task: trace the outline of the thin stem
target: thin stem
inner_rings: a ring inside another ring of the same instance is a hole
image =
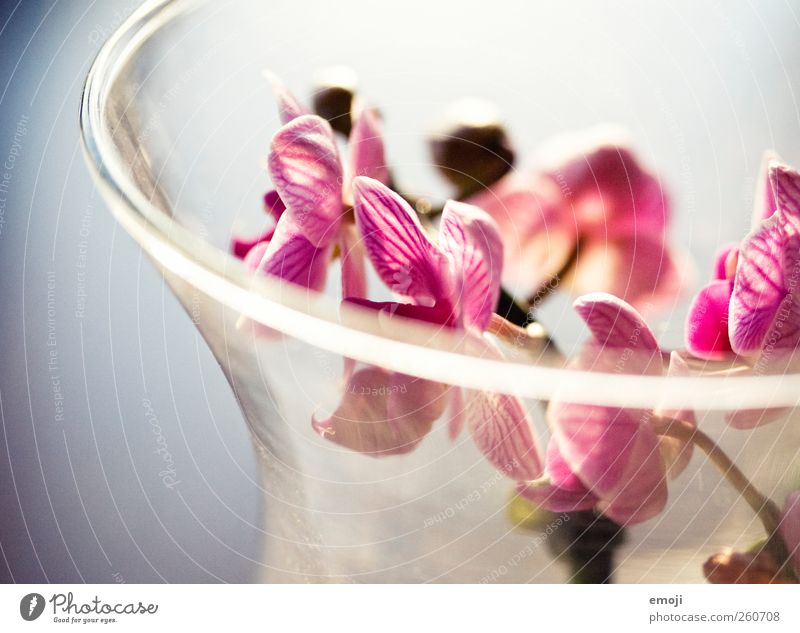
[[[725,478],[740,494],[760,519],[768,536],[764,549],[774,556],[780,568],[786,573],[791,574],[791,567],[788,563],[790,555],[778,531],[781,519],[779,508],[772,500],[761,493],[716,442],[695,426],[687,422],[666,418],[656,418],[655,425],[657,434],[691,442],[704,452]]]
[[[780,521],[780,515],[779,510],[775,503],[759,491],[739,468],[714,440],[695,426],[687,422],[666,418],[659,418],[656,424],[656,432],[660,435],[672,437],[684,441],[691,442],[706,454],[709,459],[723,475],[728,482],[736,489],[759,517],[767,532],[771,534],[776,530]]]
[[[515,348],[522,348],[534,355],[540,357],[546,354],[552,359],[561,363],[565,362],[565,358],[555,345],[542,326],[537,322],[533,321],[525,328],[510,322],[496,313],[492,315],[486,331],[494,335]]]

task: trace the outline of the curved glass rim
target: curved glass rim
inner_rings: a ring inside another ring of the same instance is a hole
[[[459,386],[507,393],[530,398],[623,407],[689,407],[702,410],[731,410],[762,407],[795,407],[800,400],[800,373],[754,376],[645,376],[596,372],[481,357],[465,352],[463,338],[414,321],[393,322],[391,335],[384,331],[374,313],[341,304],[332,297],[305,291],[266,277],[254,277],[230,255],[200,238],[159,210],[133,182],[108,130],[105,103],[121,70],[136,54],[143,42],[170,21],[207,4],[211,0],[148,0],[124,21],[100,49],[85,81],[80,112],[81,139],[88,166],[115,218],[159,265],[205,294],[258,323],[325,350],[394,371]]]

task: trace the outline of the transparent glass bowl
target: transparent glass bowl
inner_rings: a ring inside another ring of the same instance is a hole
[[[313,431],[312,416],[333,409],[341,396],[344,357],[419,379],[511,394],[524,398],[543,438],[548,434],[538,404],[553,398],[602,405],[696,409],[703,428],[729,449],[743,469],[777,500],[800,479],[795,460],[799,436],[794,419],[747,432],[727,428],[723,412],[750,407],[795,407],[800,391],[800,375],[658,377],[580,371],[540,358],[491,359],[464,351],[460,339],[418,323],[386,325],[360,310],[341,308],[334,291],[317,296],[250,274],[226,250],[233,230],[256,230],[267,179],[258,165],[279,122],[260,72],[267,65],[289,79],[309,76],[314,68],[345,60],[363,73],[377,103],[387,102],[388,117],[405,109],[409,113],[389,135],[389,149],[411,154],[399,171],[434,189],[411,150],[409,130],[427,101],[437,105],[461,95],[467,66],[511,80],[516,70],[503,48],[488,46],[503,36],[481,31],[481,12],[463,16],[465,32],[483,32],[480,58],[467,39],[450,35],[446,56],[429,25],[419,25],[412,51],[398,52],[403,34],[388,33],[381,13],[357,2],[314,5],[233,1],[176,0],[146,3],[118,30],[100,52],[87,80],[81,111],[83,139],[90,166],[115,217],[158,266],[216,356],[238,398],[261,458],[265,504],[264,581],[561,581],[567,571],[536,538],[537,531],[515,527],[508,517],[515,486],[484,460],[465,433],[452,442],[439,422],[413,452],[377,459],[336,445]],[[619,581],[701,581],[701,562],[723,545],[745,545],[759,535],[757,521],[698,454],[687,471],[670,487],[671,500],[665,514],[632,530],[620,556]],[[673,330],[683,323],[678,308],[669,318]],[[499,16],[513,7],[497,6]]]

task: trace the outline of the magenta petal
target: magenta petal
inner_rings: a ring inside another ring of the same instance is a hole
[[[603,291],[619,297],[641,310],[650,310],[670,304],[681,289],[683,272],[681,266],[662,238],[653,234],[635,233],[610,234],[605,240],[590,240],[581,243],[574,268],[564,281],[576,295],[597,291]]]
[[[592,508],[597,503],[597,499],[569,468],[564,459],[555,440],[551,438],[546,453],[546,482],[541,480],[520,485],[519,490],[522,495],[540,505],[554,512],[566,512]]]
[[[341,255],[342,296],[344,299],[352,297],[367,297],[367,287],[363,244],[355,226],[349,223],[342,226],[340,247]]]
[[[730,304],[729,319],[729,334],[732,349],[738,354],[747,355],[759,351],[773,323],[779,308],[787,295],[784,285],[783,264],[783,250],[787,235],[781,223],[780,214],[776,214],[761,223],[759,227],[745,239],[742,245]]]
[[[450,300],[446,272],[448,264],[444,253],[427,237],[414,211],[404,199],[377,180],[358,176],[353,182],[356,221],[361,233],[368,256],[380,278],[395,294],[412,298],[419,303],[431,305],[442,300]]]
[[[481,330],[485,329],[498,302],[502,275],[503,245],[497,226],[490,216],[475,206],[450,200],[445,205],[442,216],[440,230],[440,243],[443,250],[452,256],[459,279],[459,287],[457,291],[456,304],[462,306],[464,322]]]
[[[542,472],[542,465],[532,425],[520,400],[514,396],[474,390],[464,390],[466,422],[476,444],[488,460],[499,470],[510,478],[518,480],[529,480],[537,478]]]
[[[346,297],[346,303],[374,310],[384,315],[416,320],[438,325],[453,326],[452,312],[449,307],[442,308],[440,305],[424,306],[394,302],[379,302],[353,297]]]
[[[714,263],[714,269],[713,280],[732,280],[735,272],[735,267],[736,259],[734,259],[732,270],[730,261],[732,258],[738,258],[739,243],[730,243],[719,248],[715,254]]]
[[[727,423],[734,428],[738,429],[747,430],[755,428],[787,417],[791,410],[790,408],[769,408],[765,409],[741,409],[727,413],[725,417]]]
[[[794,492],[787,497],[781,517],[781,521],[779,530],[787,549],[791,555],[795,573],[800,577],[800,492]]]
[[[319,291],[324,288],[327,268],[331,255],[331,246],[319,248],[307,240],[302,231],[291,222],[291,218],[285,215],[278,224],[271,240],[258,267],[260,272],[276,276],[284,280],[310,289]]]
[[[282,127],[273,138],[268,163],[272,180],[281,199],[292,214],[294,222],[301,228],[306,238],[316,246],[321,247],[328,245],[336,238],[342,210],[342,169],[334,136],[329,124],[323,118],[313,115],[306,115],[294,119]]]
[[[263,242],[267,242],[271,239],[274,232],[274,227],[270,227],[257,237],[252,238],[248,238],[240,236],[234,236],[231,242],[231,249],[234,256],[240,259],[244,259],[249,252],[258,244]]]
[[[646,411],[575,404],[552,403],[550,411],[554,436],[566,465],[599,500],[597,507],[613,519],[622,523],[634,523],[646,520],[662,510],[666,502],[666,479],[656,434],[648,422],[650,413]]]
[[[278,102],[279,118],[284,125],[296,118],[309,113],[307,109],[298,102],[279,77],[268,69],[262,72],[269,83]]]
[[[758,179],[756,184],[755,201],[751,224],[753,228],[757,227],[761,221],[771,216],[776,211],[777,206],[774,189],[770,177],[770,169],[773,163],[780,162],[780,157],[772,150],[768,150],[763,154],[760,166]]]
[[[263,241],[253,246],[243,258],[244,263],[249,271],[252,272],[256,271],[260,265],[264,255],[269,247],[269,241]]]
[[[504,246],[503,282],[507,289],[515,295],[531,296],[549,282],[568,262],[577,240],[576,228],[572,216],[562,208],[561,192],[558,187],[547,178],[520,179],[515,173],[507,176],[491,187],[471,197],[468,202],[484,210],[494,219],[498,226]]]
[[[263,202],[265,211],[277,222],[280,218],[286,209],[285,205],[276,190],[269,190],[264,196]]]
[[[554,436],[566,463],[585,485],[600,497],[615,491],[621,486],[628,468],[627,456],[633,448],[640,424],[638,417],[642,412],[615,408],[577,404],[553,403],[550,410]]]
[[[640,424],[630,450],[626,451],[627,466],[619,488],[603,496],[597,504],[597,508],[613,520],[623,525],[643,522],[659,514],[666,507],[667,495],[666,478],[657,436],[648,425]]]
[[[391,372],[375,367],[368,367],[354,373],[345,387],[343,398],[333,415],[323,420],[312,419],[312,425],[317,433],[335,443],[355,451],[375,457],[381,457],[407,453],[413,450],[431,429],[434,421],[441,416],[447,405],[447,387],[436,383]]]
[[[669,216],[669,202],[657,178],[644,168],[634,153],[621,139],[618,131],[598,128],[582,134],[569,134],[552,140],[548,151],[550,166],[546,172],[564,193],[565,199],[572,207],[580,233],[591,241],[621,232],[661,235]]]
[[[713,281],[702,288],[690,306],[686,322],[685,339],[688,351],[696,357],[704,359],[718,359],[726,354],[730,354],[732,350],[728,334],[728,316],[733,284],[725,279]]]
[[[578,298],[573,305],[575,309],[587,325],[598,343],[605,347],[618,348],[627,348],[654,351],[658,350],[659,346],[656,338],[639,313],[631,306],[621,299],[606,293],[591,293]]]
[[[351,177],[364,176],[375,179],[384,184],[388,184],[389,178],[389,172],[386,162],[379,118],[373,109],[365,108],[357,118],[349,137],[349,142]]]

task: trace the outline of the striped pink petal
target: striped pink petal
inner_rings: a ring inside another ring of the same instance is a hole
[[[310,289],[319,291],[324,288],[327,268],[331,255],[331,246],[319,248],[309,241],[302,230],[293,223],[290,216],[285,215],[279,222],[258,267],[260,272],[278,277],[284,280]]]
[[[381,279],[395,294],[413,299],[417,303],[428,305],[450,301],[448,263],[445,255],[426,235],[414,211],[404,199],[377,180],[358,176],[353,182],[356,221],[363,239],[367,256]]]
[[[730,304],[729,319],[729,334],[732,349],[739,354],[748,355],[760,350],[772,326],[778,311],[787,294],[784,282],[783,250],[787,237],[780,212],[763,221],[759,227],[745,239],[742,245]]]
[[[342,168],[333,132],[326,120],[314,115],[305,115],[294,119],[282,127],[274,136],[268,161],[269,170],[275,187],[280,197],[293,217],[294,223],[301,228],[306,238],[316,247],[325,247],[336,239],[342,211]]]
[[[440,230],[440,244],[443,250],[452,257],[457,277],[456,302],[460,306],[465,324],[483,331],[496,307],[499,298],[502,273],[503,245],[497,226],[490,216],[475,206],[450,200],[446,203],[442,216]]]
[[[364,247],[357,230],[350,222],[342,225],[340,232],[342,298],[366,297],[367,293]]]
[[[476,444],[487,459],[491,463],[502,473],[515,480],[529,480],[537,478],[542,472],[542,465],[532,424],[520,400],[512,395],[473,390],[464,390],[465,422]]]
[[[655,336],[640,314],[629,304],[615,296],[605,293],[597,292],[579,297],[572,306],[586,323],[596,341],[606,347],[628,348],[652,351],[658,350],[659,346]]]

